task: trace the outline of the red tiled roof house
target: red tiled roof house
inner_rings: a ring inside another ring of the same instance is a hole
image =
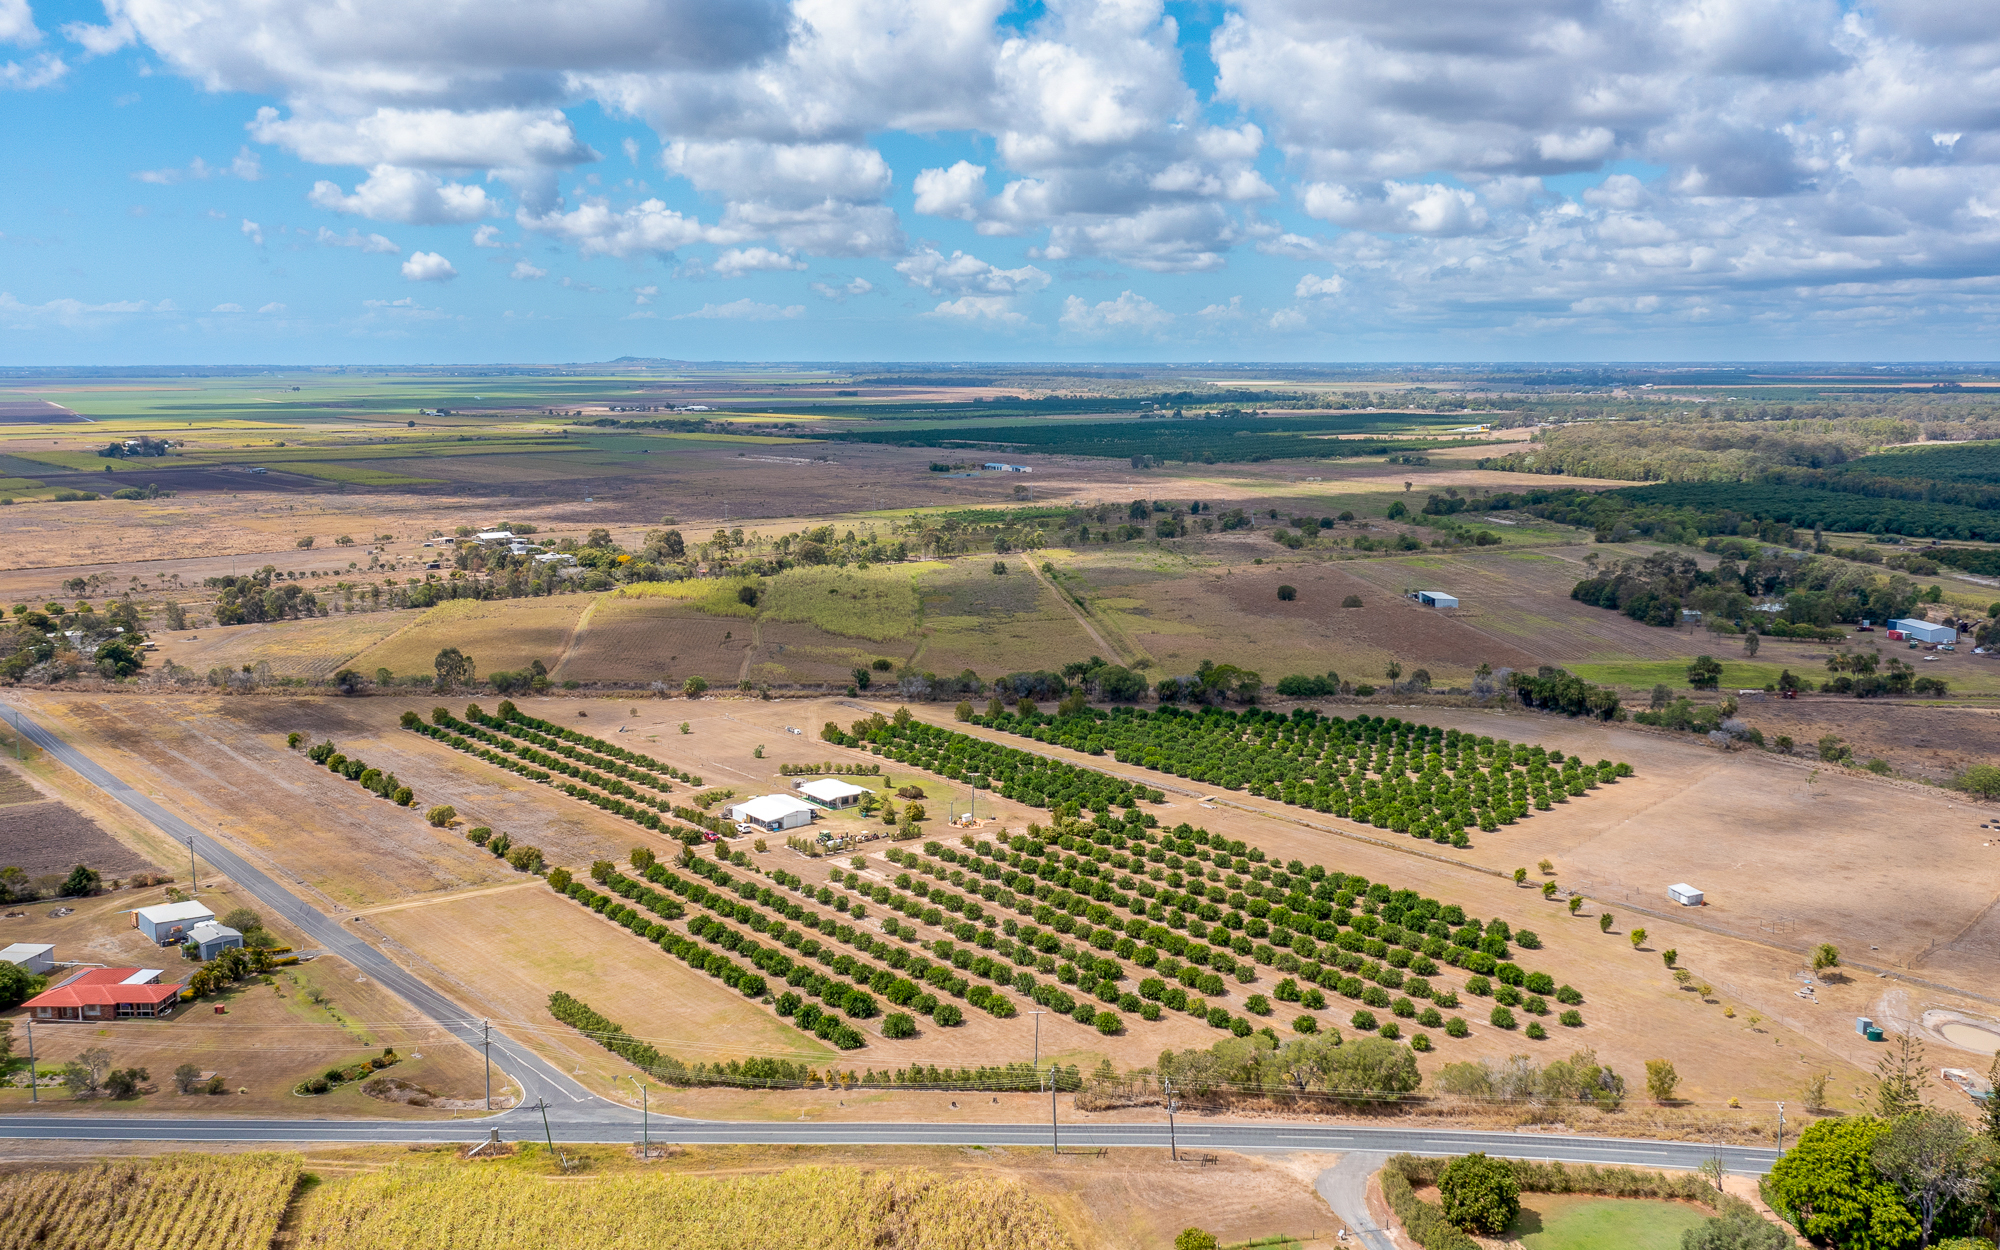
[[[178,1003],[181,985],[159,984],[160,969],[114,968],[84,970],[23,1004],[34,1022],[84,1021],[97,1022],[128,1018],[161,1018],[169,1016]]]

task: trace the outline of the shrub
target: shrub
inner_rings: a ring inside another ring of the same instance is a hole
[[[1566,1027],[1582,1027],[1584,1022],[1580,1012],[1573,1009],[1562,1011],[1558,1019],[1560,1024]]]
[[[1359,608],[1363,606],[1363,601],[1359,595],[1351,594],[1343,598],[1341,606],[1344,608]]]
[[[963,1010],[952,1003],[943,1003],[938,1006],[932,1014],[933,1021],[940,1027],[954,1027],[960,1025],[963,1021]]]
[[[448,804],[431,807],[425,816],[430,826],[442,828],[448,827],[457,816],[456,808]]]
[[[1393,1041],[1400,1037],[1400,1026],[1396,1021],[1391,1020],[1381,1024],[1377,1030],[1378,1034],[1383,1038]]]
[[[1489,1016],[1489,1022],[1495,1027],[1508,1030],[1515,1028],[1517,1023],[1515,1018],[1510,1009],[1504,1006],[1495,1005]]]
[[[1421,1032],[1412,1036],[1409,1044],[1412,1050],[1421,1053],[1429,1052],[1433,1049],[1433,1045],[1429,1037]]]
[[[1301,1014],[1293,1020],[1292,1027],[1294,1032],[1304,1035],[1311,1035],[1317,1033],[1319,1025],[1317,1019],[1311,1015]]]
[[[1437,1181],[1445,1218],[1462,1230],[1492,1236],[1504,1231],[1520,1213],[1519,1183],[1513,1169],[1504,1162],[1490,1158],[1481,1151],[1452,1160],[1442,1171]]]
[[[1469,1036],[1469,1027],[1462,1017],[1454,1017],[1445,1023],[1444,1029],[1447,1035],[1454,1038],[1463,1038]]]
[[[1350,1024],[1356,1031],[1365,1033],[1374,1031],[1379,1027],[1376,1018],[1371,1012],[1364,1010],[1357,1010],[1350,1019]]]
[[[906,1013],[893,1013],[884,1018],[882,1029],[883,1037],[895,1040],[907,1039],[916,1035],[917,1030],[913,1017]]]
[[[1245,1009],[1252,1014],[1260,1016],[1268,1016],[1272,1014],[1273,1008],[1268,998],[1261,994],[1254,994],[1249,996],[1245,1002]]]
[[[1173,1250],[1218,1250],[1218,1240],[1215,1235],[1200,1229],[1190,1227],[1177,1234],[1173,1244]]]
[[[1538,1021],[1531,1021],[1524,1030],[1526,1037],[1533,1040],[1544,1040],[1548,1035],[1542,1024]]]
[[[1646,1060],[1647,1086],[1649,1094],[1657,1103],[1666,1103],[1673,1100],[1679,1078],[1671,1062],[1663,1059]]]
[[[1108,1010],[1096,1012],[1093,1023],[1097,1031],[1104,1036],[1115,1036],[1123,1031],[1122,1017],[1118,1013]]]
[[[1280,585],[1277,589],[1277,598],[1282,601],[1294,601],[1297,597],[1297,589],[1290,585]]]
[[[1568,984],[1564,984],[1555,991],[1555,996],[1558,1001],[1568,1006],[1577,1006],[1583,1004],[1583,999],[1580,993]]]

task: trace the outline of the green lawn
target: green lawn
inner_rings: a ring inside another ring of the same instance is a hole
[[[1707,1218],[1706,1212],[1691,1204],[1639,1199],[1611,1199],[1588,1196],[1524,1193],[1521,1213],[1507,1231],[1507,1236],[1520,1241],[1527,1250],[1679,1250],[1683,1232],[1697,1226]]]

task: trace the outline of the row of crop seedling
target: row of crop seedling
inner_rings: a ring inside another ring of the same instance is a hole
[[[666,807],[671,805],[641,793],[624,781],[604,776],[582,765],[549,753],[501,732],[459,719],[442,708],[433,709],[433,726],[469,738],[479,740],[543,769],[572,778],[615,796],[631,799],[654,806]],[[421,725],[406,723],[406,727],[421,729]]]
[[[567,760],[664,793],[674,788],[657,774],[642,767],[627,763],[501,717],[485,714],[476,703],[467,706],[466,720],[482,727],[543,749]]]
[[[705,784],[700,776],[688,773],[678,768],[600,738],[585,734],[521,712],[511,701],[503,700],[496,709],[499,720],[540,732],[658,774],[662,774],[697,788]]]

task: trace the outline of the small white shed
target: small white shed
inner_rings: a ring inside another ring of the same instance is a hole
[[[54,967],[53,945],[43,944],[15,943],[0,950],[0,961],[16,965],[31,973],[46,974]]]
[[[819,778],[795,783],[795,789],[809,801],[829,809],[841,809],[854,806],[870,793],[868,789],[831,778]]]
[[[1411,595],[1421,604],[1428,607],[1454,609],[1459,606],[1459,601],[1456,597],[1445,592],[1432,590],[1420,590]]]
[[[1670,885],[1668,892],[1670,899],[1683,906],[1700,906],[1704,904],[1704,892],[1686,883]]]
[[[815,807],[789,795],[773,794],[761,796],[727,807],[724,812],[726,819],[754,825],[773,832],[810,824],[814,820]]]

